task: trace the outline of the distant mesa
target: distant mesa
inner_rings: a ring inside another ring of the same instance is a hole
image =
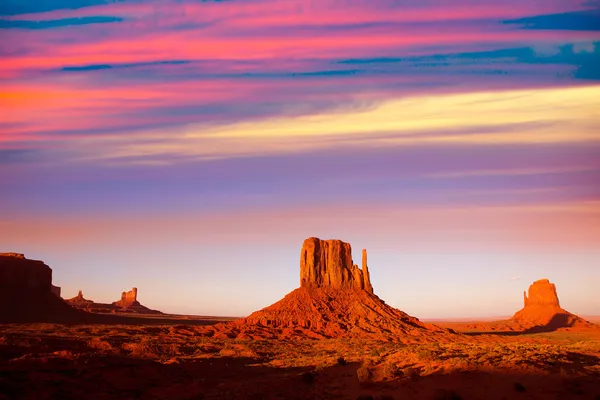
[[[521,330],[536,331],[550,331],[562,328],[579,327],[581,328],[594,327],[593,324],[576,315],[572,314],[561,308],[556,288],[556,286],[547,279],[542,279],[534,282],[524,294],[524,308],[517,312],[509,321],[518,326]]]
[[[141,305],[140,304],[137,300],[137,288],[133,287],[131,291],[126,292],[122,292],[121,299],[121,300],[112,303],[116,306],[125,308],[137,305]]]
[[[0,322],[69,322],[81,317],[81,312],[71,307],[60,298],[60,287],[52,285],[52,269],[41,261],[27,259],[22,253],[0,253]]]
[[[120,300],[112,303],[120,312],[126,312],[142,314],[163,314],[162,312],[155,310],[150,309],[140,304],[137,300],[138,289],[134,287],[131,291],[122,292]]]
[[[117,313],[138,314],[163,314],[162,312],[150,309],[140,304],[137,300],[138,288],[132,288],[132,290],[127,292],[122,292],[120,300],[109,304],[105,303],[98,303],[84,298],[81,289],[76,297],[67,300],[68,303],[74,307],[96,313],[105,314],[109,313],[113,314]]]
[[[289,293],[281,300],[242,319],[229,323],[203,328],[207,334],[226,337],[248,338],[297,337],[325,338],[330,337],[361,337],[399,342],[409,342],[434,341],[445,335],[449,335],[451,331],[429,324],[423,323],[416,318],[390,306],[373,293],[367,261],[367,251],[362,251],[362,269],[353,263],[351,245],[340,240],[322,240],[312,237],[304,241],[300,254],[300,287]]]

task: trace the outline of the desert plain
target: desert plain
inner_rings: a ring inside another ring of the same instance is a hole
[[[501,321],[422,321],[387,304],[376,295],[369,276],[377,270],[368,266],[366,249],[362,253],[362,266],[354,265],[350,243],[312,238],[305,239],[300,253],[300,286],[278,302],[243,318],[170,315],[146,308],[139,302],[137,288],[122,293],[120,299],[111,304],[100,304],[85,298],[82,291],[73,299],[61,299],[60,289],[52,285],[52,270],[41,261],[30,260],[17,253],[0,255],[1,298],[0,315],[0,399],[440,399],[600,399],[600,327],[590,318],[579,317],[561,308],[556,284],[543,278],[531,284],[523,297],[523,308],[512,317]]]

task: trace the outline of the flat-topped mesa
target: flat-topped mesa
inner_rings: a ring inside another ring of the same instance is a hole
[[[0,253],[0,323],[49,322],[72,322],[79,321],[83,318],[81,313],[71,307],[60,297],[61,291],[60,287],[52,285],[52,269],[42,261],[26,259],[22,253]]]
[[[351,245],[340,240],[322,240],[312,237],[305,240],[302,247],[300,258],[300,283],[301,287],[326,287],[340,289],[351,289],[364,290],[373,294],[373,288],[371,284],[367,264],[367,255],[366,250],[363,250],[362,257],[362,269],[353,263],[352,256]]]
[[[560,306],[555,285],[551,283],[548,279],[542,279],[534,282],[529,288],[529,297],[525,291],[524,294],[524,307],[532,306],[534,305],[560,308]]]
[[[17,253],[0,253],[0,287],[3,290],[16,290],[21,292],[36,291],[36,292],[49,293],[53,292],[52,279],[52,269],[41,261],[26,259],[23,254]]]
[[[138,304],[137,299],[137,288],[133,287],[131,291],[126,292],[122,292],[121,299],[122,300],[112,303],[115,305],[122,307],[128,307],[133,305]]]

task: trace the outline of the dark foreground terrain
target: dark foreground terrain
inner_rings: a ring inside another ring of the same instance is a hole
[[[409,344],[356,338],[336,339],[232,339],[208,336],[204,327],[178,323],[158,325],[154,319],[151,325],[106,325],[10,324],[0,325],[0,399],[344,399],[431,399],[600,399],[600,335],[596,332],[560,332],[526,335],[449,335],[443,341]]]

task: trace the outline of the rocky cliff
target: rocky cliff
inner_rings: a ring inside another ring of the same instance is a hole
[[[4,290],[15,289],[27,292],[32,291],[46,293],[51,293],[52,283],[52,270],[41,261],[26,259],[23,254],[17,253],[0,253],[0,287]]]
[[[300,257],[300,287],[325,287],[335,289],[349,289],[364,290],[373,294],[367,263],[367,252],[363,249],[362,269],[353,263],[351,245],[340,240],[322,240],[312,237],[305,240],[302,247]]]
[[[305,240],[302,246],[300,257],[300,287],[289,293],[281,300],[238,321],[205,328],[205,334],[218,337],[237,337],[243,339],[305,337],[315,338],[340,337],[358,337],[408,343],[418,343],[424,341],[435,341],[452,333],[450,331],[423,322],[387,304],[373,293],[367,261],[366,249],[362,253],[362,269],[353,264],[350,244],[339,240],[322,240],[312,237]]]
[[[535,305],[550,307],[560,307],[559,301],[555,285],[551,283],[548,279],[542,279],[534,282],[529,288],[529,297],[525,291],[524,294],[524,307]]]
[[[27,259],[22,253],[0,253],[0,322],[61,322],[72,321],[80,316],[80,312],[72,308],[60,298],[60,288],[52,285],[52,271],[50,267],[41,261]]]
[[[113,303],[116,306],[125,308],[140,304],[137,301],[137,293],[138,289],[134,287],[131,291],[126,292],[122,292],[121,296],[121,300],[118,301]]]
[[[541,279],[534,282],[524,294],[524,308],[517,312],[508,322],[513,330],[544,331],[550,331],[562,328],[579,327],[596,327],[589,322],[561,308],[556,288],[556,286],[547,279]]]
[[[80,307],[84,307],[93,304],[93,301],[84,298],[83,294],[81,290],[79,290],[77,296],[70,299],[66,300],[69,304]]]

